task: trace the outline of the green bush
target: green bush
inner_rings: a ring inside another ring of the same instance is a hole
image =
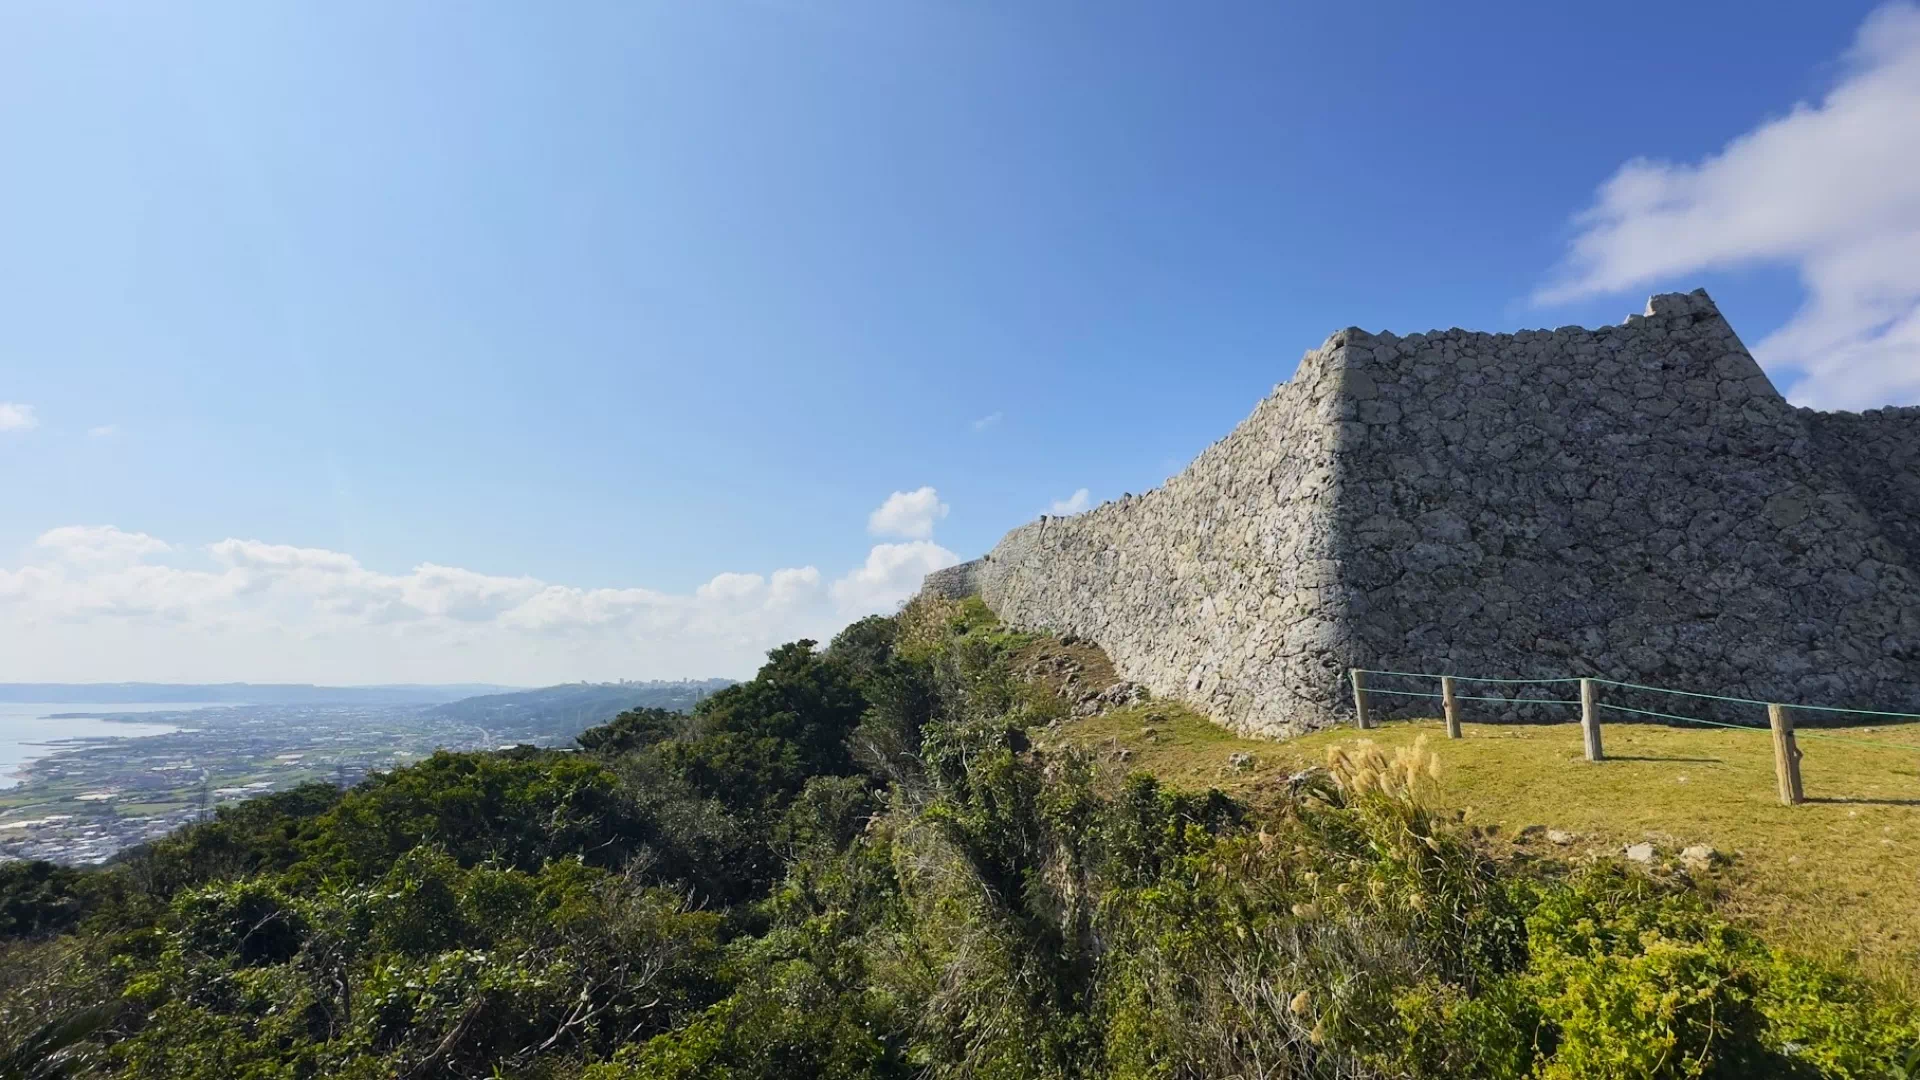
[[[89,878],[83,872],[40,860],[0,863],[0,940],[39,936],[67,931],[77,925],[89,906],[86,891]]]

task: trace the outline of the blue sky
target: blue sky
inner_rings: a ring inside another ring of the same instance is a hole
[[[1796,400],[1854,407],[1920,400],[1920,286],[1905,239],[1920,239],[1919,110],[1920,12],[1868,4],[1210,4],[760,0],[756,3],[111,5],[20,2],[0,10],[0,679],[515,680],[742,674],[772,641],[890,603],[928,565],[985,551],[1002,532],[1084,488],[1095,501],[1154,486],[1231,427],[1333,329],[1512,328],[1616,322],[1654,291],[1704,285]]]

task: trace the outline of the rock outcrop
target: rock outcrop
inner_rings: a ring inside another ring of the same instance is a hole
[[[1350,716],[1345,673],[1350,667],[1535,677],[1589,674],[1680,689],[1788,702],[1920,711],[1920,408],[1834,415],[1793,409],[1775,389],[1704,292],[1657,296],[1621,326],[1496,334],[1450,330],[1401,337],[1349,329],[1331,336],[1237,428],[1159,490],[1014,529],[985,557],[930,577],[929,587],[951,596],[978,592],[1009,622],[1081,635],[1102,646],[1122,676],[1192,704],[1238,732],[1286,736]]]

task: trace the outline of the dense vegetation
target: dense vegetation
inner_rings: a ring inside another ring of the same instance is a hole
[[[1050,691],[1013,675],[1024,638],[998,630],[981,606],[919,602],[897,618],[861,620],[820,651],[807,641],[777,648],[754,680],[714,693],[688,714],[641,708],[580,736],[580,750],[441,755],[339,792],[317,785],[245,803],[99,872],[16,865],[0,871],[2,1077],[85,1073],[156,1078],[455,1077],[638,1078],[935,1077],[1033,1078],[1899,1076],[1920,1036],[1916,1008],[1846,974],[1774,950],[1721,920],[1699,891],[1606,863],[1571,867],[1504,863],[1431,801],[1431,756],[1354,744],[1251,805],[1222,795],[1170,792],[1145,775],[1111,776],[1077,753],[1034,751],[1025,732],[1065,715]]]

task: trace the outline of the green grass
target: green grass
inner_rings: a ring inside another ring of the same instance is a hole
[[[1199,791],[1212,787],[1240,795],[1252,795],[1274,777],[1291,770],[1280,765],[1283,761],[1297,769],[1301,757],[1286,744],[1240,738],[1176,701],[1153,701],[1066,723],[1050,736],[1089,749],[1111,763],[1149,772],[1173,787]],[[1252,769],[1235,769],[1228,761],[1233,754],[1252,753],[1256,762]]]
[[[1777,799],[1770,737],[1764,732],[1611,723],[1602,728],[1609,761],[1584,762],[1578,725],[1466,725],[1464,739],[1448,741],[1438,720],[1395,722],[1373,731],[1334,730],[1283,742],[1240,739],[1181,705],[1155,701],[1064,725],[1049,737],[1078,744],[1185,788],[1217,787],[1258,799],[1278,777],[1324,759],[1328,746],[1365,737],[1392,748],[1426,734],[1442,761],[1441,799],[1472,824],[1490,829],[1499,846],[1565,858],[1618,853],[1629,843],[1653,841],[1667,858],[1686,844],[1708,843],[1732,860],[1712,877],[1723,910],[1762,931],[1769,940],[1805,953],[1854,958],[1867,972],[1915,988],[1920,978],[1920,752],[1865,746],[1801,734],[1806,804],[1786,808]],[[1534,825],[1576,833],[1575,844],[1561,848],[1520,831]],[[1920,745],[1920,728],[1881,728],[1875,739]],[[1227,762],[1232,753],[1253,754],[1254,767],[1238,771]]]

